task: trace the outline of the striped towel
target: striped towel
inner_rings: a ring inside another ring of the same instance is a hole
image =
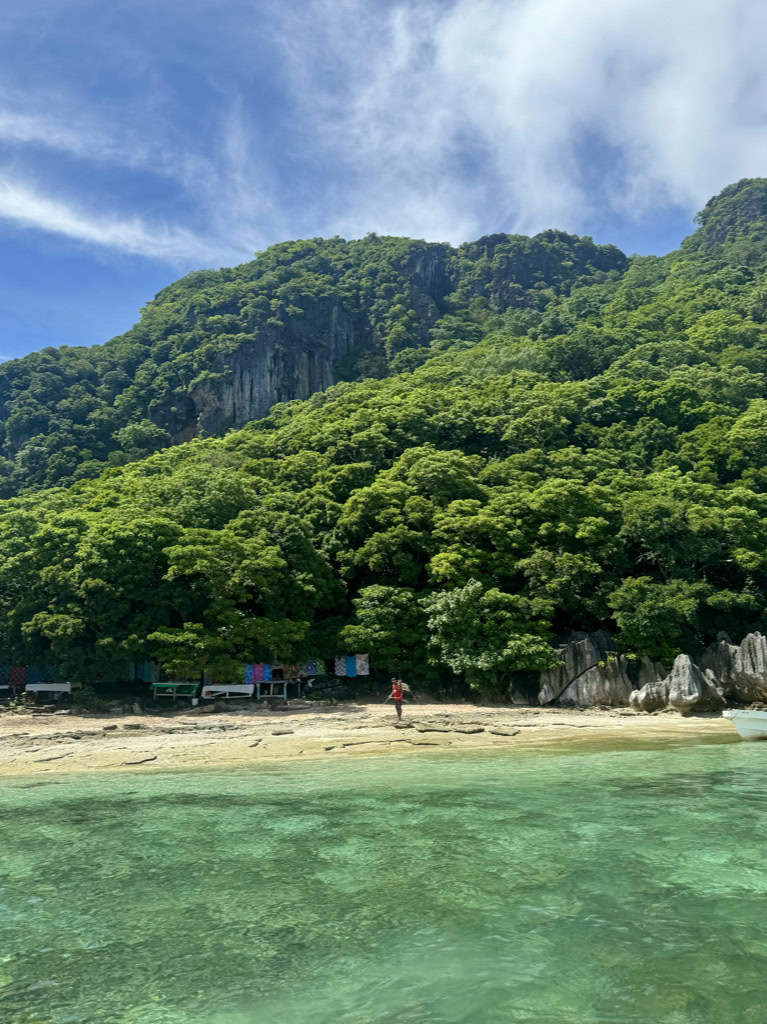
[[[365,676],[370,674],[369,659],[369,654],[358,654],[355,656],[356,664],[356,674],[359,676]]]
[[[339,677],[345,677],[347,664],[345,656],[336,656],[334,665],[335,669],[335,675]]]

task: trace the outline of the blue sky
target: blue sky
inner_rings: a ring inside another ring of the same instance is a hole
[[[230,265],[279,240],[318,235],[402,234],[456,243],[495,231],[533,232],[553,226],[613,242],[628,252],[664,252],[677,246],[703,202],[732,180],[767,174],[767,78],[762,51],[767,34],[767,5],[749,0],[370,0],[4,0],[0,16],[0,356],[8,358],[52,344],[96,344],[126,329],[157,290],[191,268]]]

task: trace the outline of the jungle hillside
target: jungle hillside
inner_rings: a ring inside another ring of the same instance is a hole
[[[607,629],[624,652],[664,659],[701,649],[723,631],[735,638],[767,626],[767,179],[747,179],[726,188],[697,215],[697,230],[669,255],[628,258],[615,248],[553,230],[530,238],[494,234],[459,248],[399,238],[317,239],[275,245],[239,268],[191,273],[157,295],[129,333],[95,348],[50,348],[0,365],[0,662],[53,665],[67,677],[116,680],[124,661],[152,659],[171,672],[235,673],[245,661],[330,657],[340,650],[369,652],[375,666],[425,681],[447,675],[497,694],[514,674],[546,668],[555,642],[574,630]]]

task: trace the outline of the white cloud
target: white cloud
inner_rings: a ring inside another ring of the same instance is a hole
[[[316,21],[325,27],[318,44],[296,19],[289,28],[289,55],[297,87],[318,115],[317,129],[359,172],[342,218],[359,230],[370,227],[459,239],[476,230],[505,226],[530,232],[550,225],[575,227],[597,214],[613,212],[640,218],[653,206],[674,203],[693,211],[730,181],[767,172],[767,72],[763,56],[767,27],[767,6],[744,0],[566,0],[458,0],[450,5],[410,0],[382,15],[363,0],[323,0],[313,5]],[[336,66],[340,92],[319,97],[312,83],[319,63]],[[458,171],[462,154],[473,150],[468,170]]]
[[[577,230],[618,217],[641,219],[672,204],[691,214],[731,180],[767,173],[767,72],[762,53],[767,31],[767,5],[747,0],[428,0],[301,0],[273,7],[250,0],[193,0],[179,29],[205,56],[193,70],[207,103],[205,120],[177,117],[187,101],[164,76],[163,51],[150,31],[123,41],[122,32],[98,43],[98,60],[134,69],[135,94],[98,97],[78,90],[77,74],[54,95],[48,79],[38,94],[0,91],[0,136],[16,153],[0,192],[0,217],[102,247],[188,264],[234,261],[272,240],[314,234],[362,235],[370,230],[458,242],[494,230],[534,231],[551,226]],[[157,217],[123,194],[77,199],[76,181],[37,175],[23,152],[49,148],[84,161],[164,176],[176,198],[162,199]],[[263,135],[264,80],[281,105],[283,154],[272,123],[269,146]],[[138,7],[170,24],[177,17],[178,0],[156,0]],[[297,166],[302,172],[303,191],[296,191],[284,169]],[[104,12],[94,0],[77,0],[80,11]],[[29,9],[29,32],[37,32],[37,15]]]
[[[19,225],[66,236],[77,241],[107,247],[126,253],[145,256],[166,261],[173,264],[204,263],[215,259],[216,247],[183,229],[159,223],[150,227],[139,218],[119,218],[108,215],[90,213],[66,202],[36,193],[24,184],[0,178],[0,217],[14,222]]]

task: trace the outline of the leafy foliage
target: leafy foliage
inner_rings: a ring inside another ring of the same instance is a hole
[[[476,343],[511,308],[540,310],[581,281],[622,273],[628,261],[616,248],[550,230],[535,237],[496,235],[459,247],[374,235],[350,243],[339,237],[282,243],[256,255],[253,261],[231,269],[193,272],[162,291],[143,309],[140,321],[125,334],[94,348],[52,347],[0,365],[0,497],[97,476],[106,465],[120,466],[199,433],[203,424],[211,423],[217,431],[240,425],[234,412],[211,417],[204,412],[219,400],[228,408],[236,368],[258,366],[258,355],[268,350],[284,361],[289,352],[302,352],[308,362],[332,350],[334,337],[341,336],[348,351],[335,362],[333,380],[379,377],[418,365],[437,351]],[[299,396],[295,382],[288,379],[279,389],[283,399]]]
[[[616,251],[551,231],[528,241],[495,235],[455,250],[397,239],[291,243],[268,250],[245,268],[188,276],[150,304],[135,332],[90,354],[99,365],[52,348],[2,370],[17,385],[5,424],[12,482],[46,481],[65,448],[46,449],[40,437],[89,437],[90,423],[107,422],[116,449],[87,443],[93,459],[54,479],[71,483],[0,502],[0,654],[17,662],[58,664],[67,674],[109,679],[122,659],[156,657],[173,671],[207,666],[225,673],[247,658],[329,657],[339,650],[369,650],[377,667],[427,680],[448,669],[490,692],[506,685],[511,672],[544,667],[552,640],[574,629],[611,629],[625,649],[666,659],[681,649],[692,652],[724,630],[736,635],[767,627],[767,181],[734,185],[705,208],[698,233],[666,257],[636,257],[626,269]],[[231,317],[282,317],[288,305],[299,307],[309,294],[342,299],[364,319],[376,341],[359,358],[380,357],[383,376],[341,382],[303,402],[281,403],[265,418],[220,438],[198,438],[138,459],[175,433],[171,421],[154,419],[162,379],[178,403],[180,366],[202,373],[211,319]],[[445,276],[425,314],[421,273],[434,252]],[[67,369],[66,393],[40,369],[47,360]],[[106,457],[114,463],[93,480],[94,462]],[[119,366],[102,354],[121,351]]]

